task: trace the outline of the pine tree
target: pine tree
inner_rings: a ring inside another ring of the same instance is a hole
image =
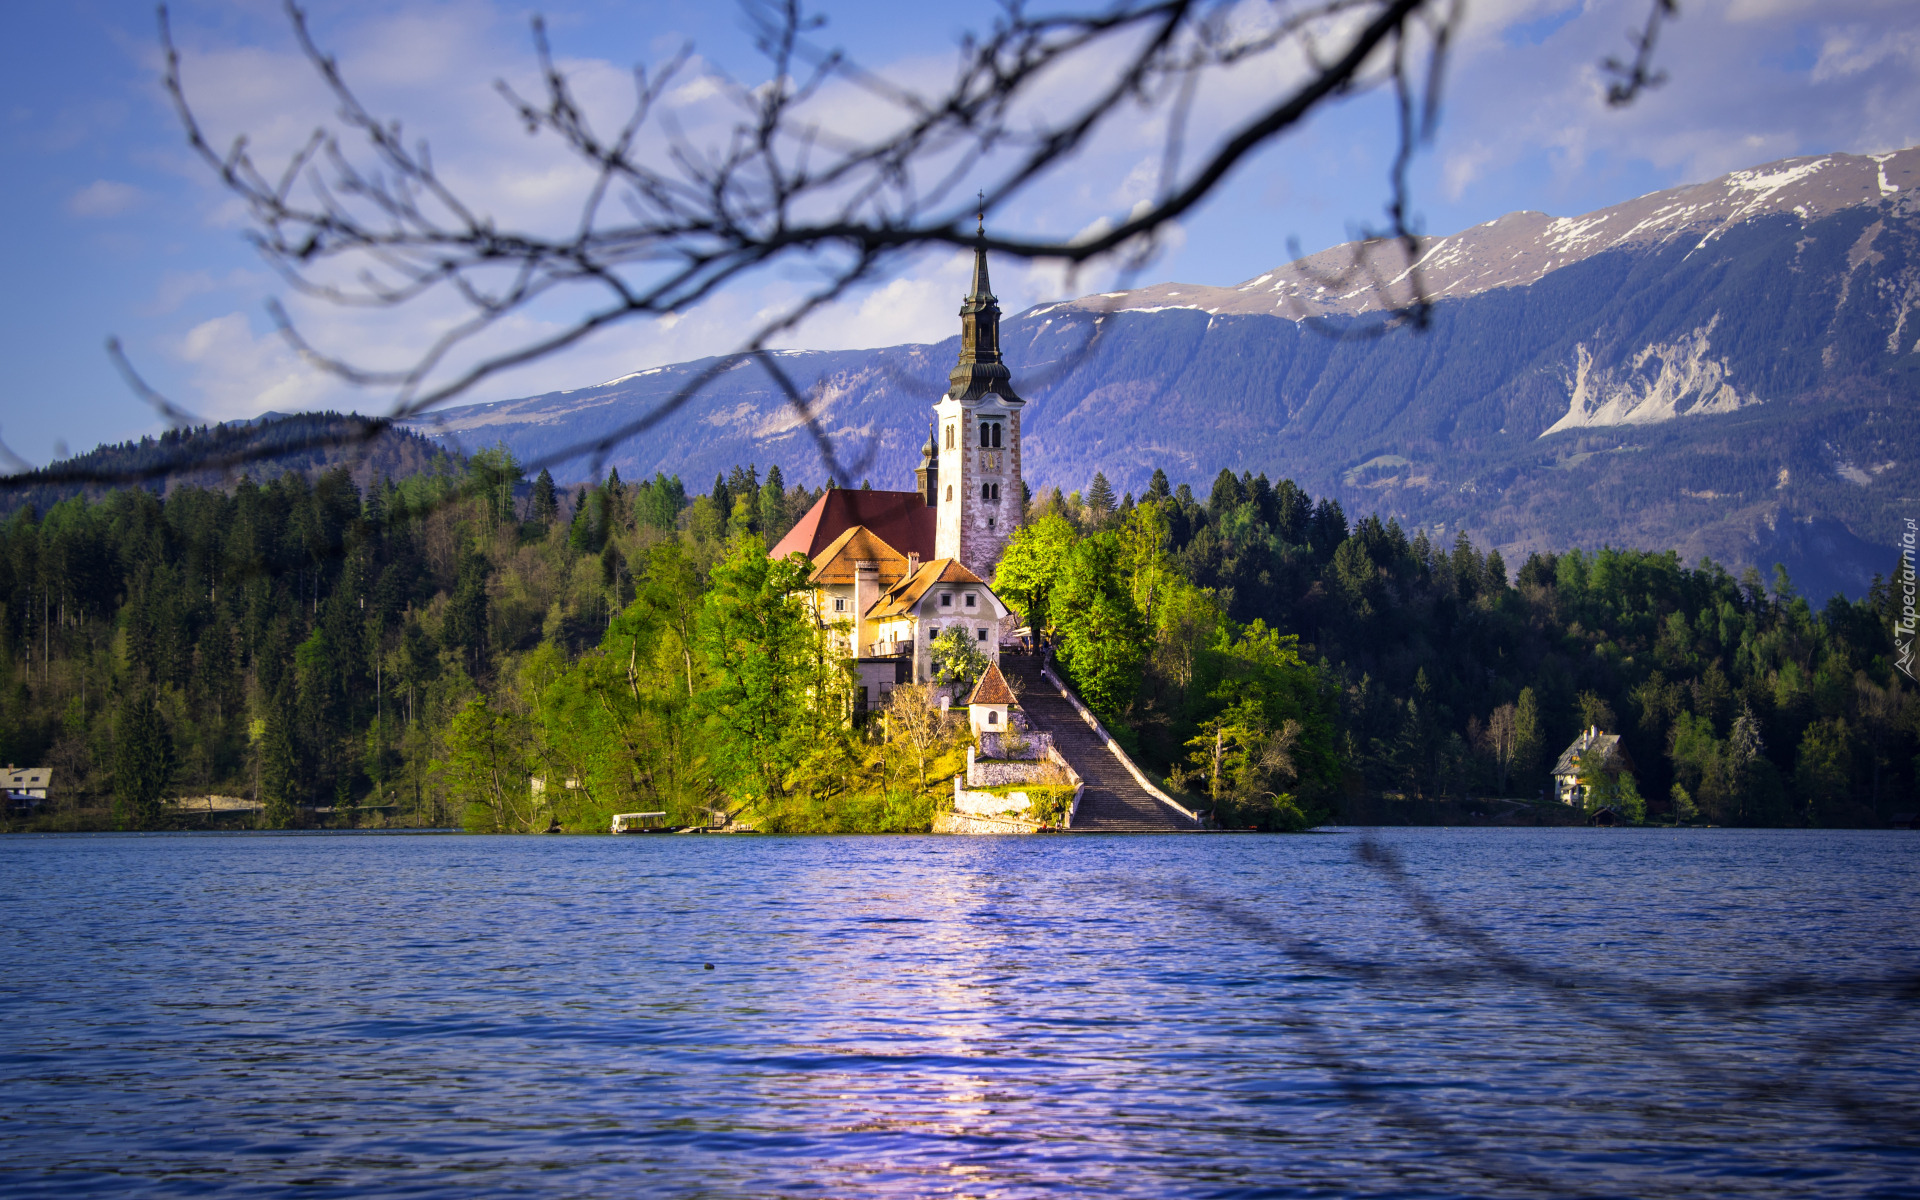
[[[533,519],[544,525],[550,524],[558,515],[558,501],[553,479],[549,470],[543,468],[536,480],[533,491]]]
[[[1534,778],[1542,756],[1544,735],[1540,725],[1539,705],[1534,691],[1531,687],[1522,689],[1516,702],[1514,715],[1512,769],[1514,776],[1524,783]]]
[[[761,534],[770,546],[787,532],[786,503],[784,479],[777,464],[770,467],[758,499],[760,510],[759,521]]]
[[[129,694],[121,705],[115,744],[113,797],[117,823],[126,829],[152,829],[160,826],[164,812],[163,796],[177,766],[172,741],[161,717],[151,688],[141,688]]]
[[[1144,498],[1158,502],[1164,502],[1172,495],[1169,480],[1163,469],[1156,468],[1152,476]]]
[[[268,828],[287,828],[294,825],[297,813],[299,771],[292,738],[292,700],[288,677],[284,676],[269,701],[257,744],[258,764],[259,800],[262,805],[262,823]]]
[[[1097,471],[1085,497],[1085,503],[1096,519],[1102,518],[1115,511],[1116,502],[1113,490],[1103,473]]]

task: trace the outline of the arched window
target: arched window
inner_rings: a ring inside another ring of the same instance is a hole
[[[950,449],[955,448],[955,429],[954,425],[950,424],[945,427],[945,448]]]
[[[997,711],[989,711],[986,724],[993,725],[998,725],[998,715]]]
[[[988,485],[991,492],[990,499],[996,501],[1000,498],[999,493],[1000,489],[998,483]]]
[[[997,448],[1001,447],[1001,424],[998,422],[994,422],[991,427],[992,447]]]
[[[982,500],[986,500],[990,499],[991,488],[989,484],[982,483]]]
[[[981,448],[989,448],[991,445],[991,428],[990,424],[986,422],[982,422],[979,426],[979,443]]]

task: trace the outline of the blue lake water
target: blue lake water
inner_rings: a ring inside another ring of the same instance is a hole
[[[1920,995],[1916,902],[1920,833],[1399,829],[1374,835],[1392,860],[1366,859],[1364,835],[1010,838],[480,838],[421,835],[50,836],[0,840],[0,1194],[671,1196],[1920,1196]]]

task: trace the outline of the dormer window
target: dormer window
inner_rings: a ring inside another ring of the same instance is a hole
[[[952,607],[953,601],[953,595],[950,593],[942,593],[940,596],[940,607],[944,608],[948,608]]]
[[[969,593],[964,596],[964,606],[970,609],[977,607],[977,594]]]

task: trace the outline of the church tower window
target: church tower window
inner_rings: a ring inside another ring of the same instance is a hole
[[[961,305],[961,348],[945,394],[935,406],[936,421],[948,430],[942,440],[939,486],[956,484],[936,507],[935,556],[957,560],[984,578],[990,575],[1024,516],[1017,508],[1000,509],[1002,483],[1017,497],[1021,490],[1020,418],[1025,402],[1014,388],[999,342],[1000,308],[990,286],[984,245],[975,245],[973,282]]]

